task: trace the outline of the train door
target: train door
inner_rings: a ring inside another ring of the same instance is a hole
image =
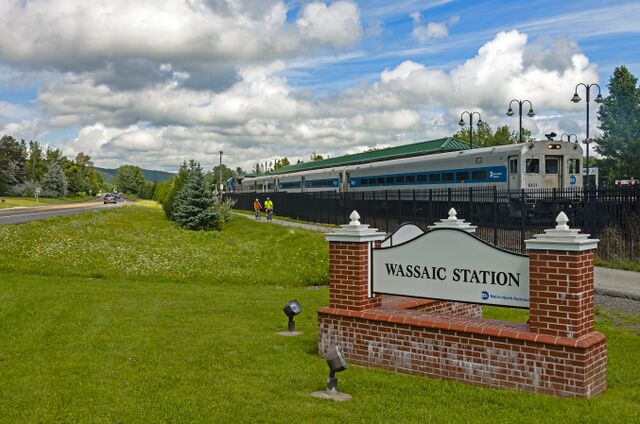
[[[509,156],[508,159],[509,170],[508,179],[508,189],[512,190],[513,189],[519,189],[520,187],[519,176],[520,178],[519,160],[519,156]]]
[[[341,191],[344,192],[348,192],[349,190],[350,177],[350,173],[346,171],[344,171],[344,172],[340,174],[341,182]]]
[[[561,188],[562,172],[562,156],[545,156],[544,173],[544,188]]]

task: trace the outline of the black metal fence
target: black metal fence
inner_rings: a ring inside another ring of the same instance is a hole
[[[562,210],[568,215],[570,228],[579,228],[584,232],[601,239],[598,251],[599,257],[609,260],[640,260],[640,188],[625,187],[565,189],[532,189],[515,191],[501,190],[490,187],[486,188],[411,190],[396,190],[342,193],[330,192],[298,193],[231,193],[224,195],[236,200],[236,209],[253,210],[253,202],[257,196],[262,203],[268,195],[274,201],[275,214],[314,223],[341,224],[347,223],[349,214],[356,209],[361,216],[361,221],[388,233],[404,222],[413,222],[424,228],[441,219],[446,218],[451,207],[455,208],[459,217],[478,227],[475,235],[497,246],[516,252],[525,253],[524,240],[531,238],[545,229],[554,227],[557,214]]]

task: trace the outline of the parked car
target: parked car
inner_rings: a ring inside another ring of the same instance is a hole
[[[106,194],[103,198],[104,204],[111,203],[116,204],[117,202],[115,196],[112,194]]]

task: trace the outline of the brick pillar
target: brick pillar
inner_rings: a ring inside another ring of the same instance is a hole
[[[562,211],[555,220],[559,223],[555,229],[545,230],[545,234],[536,235],[534,239],[525,241],[529,252],[530,292],[530,330],[538,333],[560,337],[579,338],[594,331],[594,258],[598,240],[588,238],[588,234],[579,234],[579,230],[568,228],[568,219]]]
[[[352,221],[346,225],[342,225],[340,230],[326,235],[329,245],[329,273],[330,307],[358,311],[381,306],[381,297],[376,295],[369,296],[369,281],[370,273],[369,266],[370,250],[372,243],[377,243],[385,237],[384,233],[379,232],[375,229],[370,229],[368,225],[363,225],[358,221],[359,215],[354,211],[350,217]]]

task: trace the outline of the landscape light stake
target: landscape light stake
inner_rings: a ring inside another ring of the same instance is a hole
[[[327,381],[327,392],[337,392],[337,387],[338,381],[335,375],[337,372],[341,372],[347,369],[347,364],[345,360],[342,352],[339,346],[335,346],[330,349],[325,359],[329,367],[330,372]]]
[[[582,100],[578,94],[578,89],[581,85],[585,88],[586,94],[586,138],[584,141],[587,147],[586,152],[586,168],[587,182],[586,186],[590,185],[589,184],[589,145],[592,141],[589,136],[589,115],[590,91],[591,87],[596,86],[598,89],[598,94],[594,101],[599,104],[603,103],[604,100],[601,94],[601,90],[600,86],[596,83],[590,84],[580,83],[576,85],[574,95],[571,100],[574,103],[578,103]]]
[[[300,304],[297,300],[293,299],[287,303],[283,309],[284,313],[288,318],[288,330],[290,333],[295,332],[295,324],[294,317],[302,312],[302,308]]]

